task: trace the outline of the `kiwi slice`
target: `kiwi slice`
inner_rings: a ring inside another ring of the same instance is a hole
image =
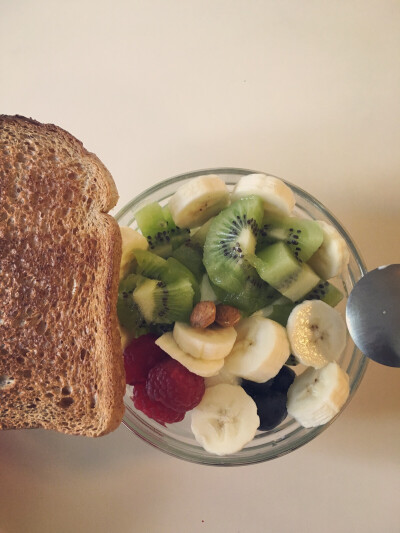
[[[167,271],[167,261],[161,257],[147,250],[137,250],[135,254],[137,265],[136,270],[136,274],[140,274],[146,278],[157,279],[163,279]]]
[[[300,299],[295,302],[286,301],[282,303],[278,302],[274,303],[264,310],[263,311],[263,316],[275,321],[286,327],[288,318],[294,307],[305,300],[319,299],[331,306],[334,307],[343,299],[344,295],[340,290],[330,283],[324,280],[320,280],[318,284],[313,289]]]
[[[167,224],[167,228],[172,229],[170,228],[175,228],[177,227],[174,221],[173,220],[172,215],[171,213],[168,205],[167,205],[163,207],[162,208],[162,215],[164,219]]]
[[[202,249],[203,248],[205,243],[206,237],[212,222],[213,221],[215,217],[213,217],[203,224],[203,225],[196,229],[191,232],[191,241],[195,244],[199,245]]]
[[[306,295],[310,290],[316,286],[320,279],[307,264],[300,264],[294,256],[288,246],[282,242],[277,242],[261,250],[255,255],[249,255],[248,260],[256,269],[260,277],[286,297],[295,302]]]
[[[218,286],[210,282],[211,287],[220,303],[233,306],[241,310],[244,316],[248,316],[257,311],[265,307],[270,305],[275,301],[281,297],[280,293],[262,280],[258,275],[255,269],[247,265],[246,270],[247,276],[243,284],[242,289],[238,292],[229,292],[225,291]]]
[[[168,223],[164,214],[163,209],[157,202],[153,202],[148,204],[135,213],[135,217],[139,228],[144,236],[148,238],[158,232],[161,232],[165,230],[169,230]]]
[[[287,245],[281,242],[270,245],[261,250],[254,256],[248,256],[247,259],[256,269],[261,278],[285,295],[285,291],[297,277],[301,270],[301,264],[295,258]]]
[[[191,238],[185,241],[182,245],[177,248],[172,252],[172,256],[176,259],[193,273],[197,280],[200,282],[205,271],[205,268],[203,264],[203,249],[200,245],[195,242]]]
[[[332,307],[335,307],[344,297],[344,295],[339,289],[329,282],[322,279],[320,279],[317,285],[308,293],[303,297],[301,301],[306,300],[318,299],[323,301]],[[301,303],[299,301],[295,303]]]
[[[205,268],[203,262],[203,250],[207,234],[214,216],[200,227],[192,231],[189,239],[188,239],[181,245],[172,252],[172,257],[174,257],[181,263],[187,267],[195,276],[200,284],[205,272]]]
[[[127,330],[132,338],[136,338],[148,333],[153,333],[160,337],[164,333],[173,329],[173,324],[147,324],[132,297],[133,292],[136,287],[144,278],[134,274],[132,274],[120,282],[117,304],[117,314],[120,325]]]
[[[198,302],[200,298],[200,289],[199,284],[193,273],[181,263],[173,257],[166,259],[148,251],[138,250],[136,254],[137,266],[137,273],[147,278],[164,281],[166,283],[177,281],[184,278],[188,279],[192,286],[194,291],[194,303]]]
[[[201,281],[200,286],[201,300],[204,301],[211,301],[216,302],[218,299],[212,286],[211,285],[210,281],[207,274],[204,274]]]
[[[211,282],[224,291],[238,294],[242,292],[248,275],[248,270],[245,264],[245,255],[255,253],[256,239],[259,226],[262,220],[264,210],[262,200],[256,196],[248,196],[240,199],[221,211],[212,221],[208,230],[204,246],[203,262]]]
[[[146,250],[137,250],[135,254],[136,259],[137,263],[136,273],[147,278],[163,280],[165,275],[167,271],[167,263],[165,259],[153,253]]]
[[[192,286],[194,292],[193,301],[194,306],[200,300],[200,286],[193,272],[180,262],[173,257],[169,257],[166,261],[167,265],[167,272],[164,276],[163,282],[164,281],[168,283],[169,282],[177,281],[184,278],[188,279]]]
[[[268,318],[279,323],[285,327],[286,327],[289,315],[293,309],[297,304],[293,303],[280,304],[272,305],[270,312],[265,317]]]
[[[182,279],[169,283],[155,279],[142,278],[133,291],[132,297],[139,309],[140,313],[147,323],[160,324],[170,324],[176,321],[188,321],[193,307],[193,301],[194,291],[190,282],[187,278]]]
[[[182,229],[175,225],[169,210],[168,206],[162,207],[156,202],[152,202],[141,209],[135,214],[136,221],[141,232],[147,239],[149,243],[149,250],[162,257],[169,257],[174,249],[181,245],[185,240],[189,238],[189,229]]]
[[[281,241],[289,246],[294,256],[301,262],[307,262],[310,257],[314,254],[321,245],[323,240],[323,234],[322,229],[316,221],[269,213],[264,215],[258,236],[256,253],[267,245]]]
[[[149,329],[140,313],[138,308],[132,298],[133,291],[135,290],[139,277],[134,274],[130,274],[125,279],[120,282],[119,287],[117,303],[117,314],[120,325],[125,328],[130,332],[134,332],[134,337],[138,337],[149,332]]]

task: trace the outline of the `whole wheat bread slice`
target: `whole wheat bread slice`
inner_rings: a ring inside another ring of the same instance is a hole
[[[120,424],[124,410],[125,375],[116,312],[119,266],[121,254],[121,235],[116,221],[107,213],[116,203],[118,194],[112,177],[100,160],[71,135],[58,127],[22,117],[0,115],[0,428],[45,428],[73,434],[100,436],[113,430]]]

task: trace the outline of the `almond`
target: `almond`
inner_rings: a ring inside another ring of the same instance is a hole
[[[197,303],[193,309],[190,318],[190,323],[192,327],[205,328],[212,324],[215,320],[216,314],[216,307],[214,301],[202,301]]]
[[[220,304],[216,306],[216,315],[215,320],[217,324],[223,327],[229,327],[233,326],[238,323],[241,317],[240,310],[232,306]]]

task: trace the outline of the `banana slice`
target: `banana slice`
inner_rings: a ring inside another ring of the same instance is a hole
[[[229,203],[229,191],[224,181],[216,175],[211,174],[198,177],[191,180],[180,187],[171,198],[168,205],[173,219],[176,225],[182,228],[194,228],[203,224],[209,219],[216,214]]]
[[[350,254],[346,242],[337,230],[332,226],[324,221],[317,221],[323,230],[323,241],[320,247],[312,256],[308,262],[312,269],[323,279],[327,280],[341,274],[349,262]]]
[[[180,363],[193,373],[203,377],[210,377],[216,375],[220,371],[224,364],[225,359],[224,358],[212,360],[197,359],[181,350],[175,341],[172,332],[165,333],[154,342],[169,355]]]
[[[226,357],[231,351],[236,339],[237,334],[234,327],[229,327],[225,328],[218,326],[210,326],[206,328],[195,328],[183,322],[175,322],[173,333],[174,340],[182,350],[193,357],[208,360],[217,360]]]
[[[320,369],[307,368],[301,375],[296,377],[288,392],[287,409],[288,413],[299,422],[302,426],[307,428],[320,426],[328,422],[338,413],[345,403],[349,395],[349,378],[346,372],[335,362],[332,362]]]
[[[345,322],[339,312],[324,302],[319,300],[307,300],[296,306],[290,314],[287,323],[287,330],[292,352],[296,357],[298,361],[306,366],[311,366],[315,368],[321,368],[330,362],[338,359],[345,348],[347,331]]]
[[[201,401],[192,411],[191,428],[196,439],[203,448],[210,453],[218,455],[226,455],[235,453],[239,451],[254,438],[260,422],[257,412],[257,407],[253,399],[240,386],[227,384],[219,384],[214,386],[207,388]]]
[[[237,335],[237,339],[230,354],[226,357],[225,364],[226,370],[240,377],[257,382],[264,382],[276,376],[290,354],[290,349],[286,329],[278,323],[261,316],[253,316],[242,320],[236,325]]]
[[[234,188],[231,196],[233,201],[246,196],[252,195],[256,195],[262,198],[265,211],[276,213],[283,213],[288,216],[293,209],[295,204],[295,198],[292,190],[281,180],[277,178],[263,174],[251,174],[242,177]]]
[[[129,227],[121,226],[120,229],[122,240],[122,253],[120,267],[120,279],[123,279],[128,273],[131,265],[135,258],[134,251],[137,249],[143,250],[147,250],[149,245],[147,239],[141,234],[137,231]]]

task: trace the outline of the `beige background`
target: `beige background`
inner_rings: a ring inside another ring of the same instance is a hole
[[[87,148],[97,153],[113,174],[121,195],[118,208],[146,187],[180,172],[214,166],[237,166],[266,171],[284,177],[318,197],[341,220],[357,242],[369,268],[400,261],[400,1],[391,0],[214,0],[14,1],[0,0],[0,110],[9,114],[19,113],[62,126],[81,139]],[[289,455],[269,463],[236,469],[203,467],[176,460],[153,449],[123,428],[97,441],[35,430],[0,434],[0,530],[4,533],[136,532],[165,533],[257,533],[261,532],[348,533],[400,532],[399,508],[400,480],[400,372],[371,363],[356,397],[333,426],[311,443]]]

